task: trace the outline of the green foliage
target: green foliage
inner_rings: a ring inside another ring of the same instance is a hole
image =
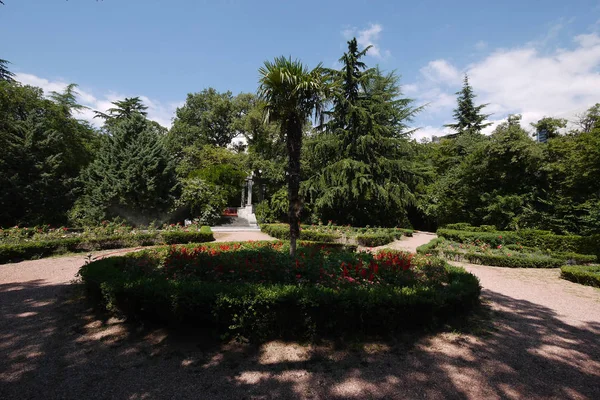
[[[264,104],[265,120],[279,123],[281,137],[285,138],[288,158],[288,184],[290,243],[290,253],[294,255],[296,247],[296,241],[299,236],[299,222],[303,205],[299,194],[301,177],[300,172],[301,151],[305,124],[313,114],[316,120],[322,118],[325,100],[329,94],[330,86],[321,63],[311,71],[298,60],[278,56],[273,62],[266,61],[263,67],[259,69],[260,78],[259,83],[259,95]]]
[[[392,242],[396,239],[395,235],[390,234],[386,233],[372,233],[370,234],[359,234],[355,236],[355,238],[359,245],[367,247],[375,247],[384,245]]]
[[[221,187],[210,184],[199,178],[191,178],[184,180],[181,184],[181,194],[175,203],[175,207],[186,209],[189,216],[198,220],[201,224],[214,225],[219,221],[222,211],[227,207],[226,198],[226,193]]]
[[[456,93],[458,105],[453,114],[457,123],[444,125],[454,130],[459,134],[467,133],[481,133],[482,129],[492,124],[485,122],[490,115],[491,114],[483,114],[482,109],[488,105],[486,104],[475,106],[474,101],[476,95],[475,95],[472,88],[469,83],[467,75],[465,73],[462,90]]]
[[[559,256],[555,253],[551,252],[545,252],[534,249],[529,250],[521,246],[502,246],[504,245],[491,246],[487,243],[478,240],[472,243],[463,243],[449,242],[445,238],[441,237],[426,245],[421,246],[416,250],[420,254],[425,254],[439,256],[456,261],[460,261],[493,266],[516,268],[557,268],[566,263],[567,259]],[[582,255],[576,255],[576,257],[572,257],[567,261],[572,262],[576,260],[586,262],[593,257]]]
[[[198,93],[188,93],[185,104],[177,109],[173,125],[168,135],[168,143],[171,151],[178,153],[184,148],[190,146],[199,148],[205,145],[227,147],[238,134],[237,125],[245,110],[243,98],[239,100],[229,92],[220,93],[211,87]]]
[[[445,229],[438,229],[437,234],[447,239],[461,243],[472,243],[479,242],[488,244],[495,247],[499,245],[518,244],[522,246],[545,250],[555,253],[574,253],[586,255],[594,255],[600,257],[600,235],[583,236],[571,235],[557,235],[547,231],[535,230],[506,231],[488,232],[474,232]]]
[[[411,148],[407,139],[410,134],[407,124],[420,109],[413,106],[413,100],[402,97],[398,76],[394,73],[384,74],[378,69],[368,69],[361,59],[369,49],[359,50],[354,39],[348,42],[348,50],[339,61],[343,64],[341,71],[331,71],[336,89],[334,93],[333,110],[329,113],[330,121],[307,143],[310,154],[309,163],[313,174],[304,186],[303,192],[309,196],[319,219],[334,220],[337,224],[393,226],[406,221],[406,207],[415,201],[410,187],[416,182],[411,163],[409,159]]]
[[[543,161],[543,151],[518,124],[503,123],[499,125],[489,139],[483,140],[470,149],[470,153],[463,155],[462,161],[451,169],[432,186],[428,200],[435,205],[430,208],[441,224],[463,221],[467,221],[475,225],[486,224],[495,225],[503,229],[530,228],[538,226],[540,213],[545,209],[544,205],[539,199],[547,185],[547,180],[542,171]]]
[[[14,73],[11,72],[8,68],[9,61],[2,59],[0,59],[0,81],[13,82],[14,82]]]
[[[547,117],[544,117],[535,123],[531,123],[531,126],[535,129],[535,133],[536,137],[540,138],[540,135],[544,134],[547,139],[552,139],[560,137],[560,130],[566,128],[568,120],[564,119]]]
[[[290,240],[290,233],[289,226],[285,224],[261,224],[261,231],[269,235],[278,239],[285,240]],[[322,242],[335,242],[341,236],[333,234],[320,232],[312,230],[301,229],[299,239],[304,240]]]
[[[16,243],[0,244],[0,264],[40,258],[67,252],[86,252],[99,250],[124,248],[138,246],[149,246],[165,244],[194,243],[208,242],[215,240],[209,227],[204,227],[199,231],[167,231],[148,233],[141,232],[98,237],[90,237],[83,235],[75,235],[58,239],[26,241]]]
[[[17,224],[28,224],[32,225],[45,223],[58,224],[64,223],[66,219],[66,211],[71,208],[77,196],[80,185],[77,180],[80,170],[86,166],[93,157],[94,144],[97,140],[97,134],[89,125],[72,117],[72,111],[79,107],[74,101],[75,89],[73,85],[68,86],[65,93],[53,95],[54,101],[44,98],[42,89],[22,85],[7,79],[0,79],[0,147],[2,151],[0,158],[0,226],[11,226]]]
[[[229,243],[215,246],[174,250],[181,257],[187,257],[188,262],[180,265],[170,263],[172,251],[160,250],[104,259],[81,267],[80,275],[89,291],[109,309],[172,323],[194,324],[212,328],[217,332],[257,340],[286,337],[310,337],[323,334],[346,335],[360,333],[388,333],[440,323],[457,314],[468,311],[477,303],[480,291],[478,279],[462,269],[445,265],[440,259],[415,259],[407,270],[383,272],[386,277],[381,283],[362,285],[359,274],[336,289],[328,284],[318,285],[311,283],[312,273],[316,271],[315,279],[319,279],[319,270],[331,271],[334,275],[346,273],[341,266],[364,259],[363,265],[374,265],[366,259],[374,259],[372,255],[337,252],[328,253],[299,250],[306,265],[299,278],[288,256],[269,247],[241,244],[231,251]],[[244,271],[244,281],[231,281],[226,275],[218,275],[218,266],[228,263],[235,273]],[[255,282],[244,266],[249,263],[269,277],[265,283]],[[278,260],[269,264],[253,263],[261,259]],[[192,267],[202,260],[201,265],[211,266],[198,269]],[[386,280],[399,283],[386,284]]]
[[[600,265],[593,266],[565,266],[561,267],[561,278],[577,283],[585,285],[592,286],[600,288]]]
[[[473,226],[467,223],[461,223],[448,224],[444,226],[445,229],[456,230],[468,231],[475,232],[494,232],[499,230],[493,225],[489,225]]]
[[[81,225],[92,225],[106,219],[120,217],[133,224],[146,225],[152,220],[168,220],[168,212],[173,203],[173,191],[176,183],[172,162],[165,150],[162,136],[151,123],[139,113],[133,113],[131,117],[117,120],[106,127],[109,133],[104,138],[95,160],[82,172],[83,193],[70,213],[72,222]]]
[[[95,118],[101,118],[105,120],[105,123],[110,124],[122,120],[129,119],[136,115],[147,116],[147,112],[146,111],[148,107],[143,104],[142,100],[138,97],[131,98],[126,98],[123,100],[118,100],[111,103],[115,106],[108,109],[106,113],[95,111]]]

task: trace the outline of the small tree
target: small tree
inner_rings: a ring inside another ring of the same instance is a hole
[[[288,156],[288,185],[290,236],[290,254],[295,258],[296,248],[296,242],[299,236],[299,219],[302,208],[302,202],[299,196],[300,180],[300,157],[305,125],[312,114],[317,119],[321,118],[325,99],[328,93],[328,84],[325,71],[320,64],[311,71],[298,60],[278,56],[273,62],[266,61],[263,67],[259,69],[260,78],[259,95],[265,103],[265,120],[279,122],[281,135],[285,137]]]

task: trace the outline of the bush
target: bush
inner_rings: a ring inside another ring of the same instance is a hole
[[[482,225],[478,227],[472,226],[467,223],[455,223],[453,224],[448,224],[444,226],[445,229],[456,230],[476,232],[493,232],[497,231],[496,225]]]
[[[389,233],[374,233],[372,234],[359,234],[355,236],[357,243],[362,246],[369,247],[375,247],[384,245],[393,242],[397,236]]]
[[[565,266],[561,267],[561,278],[577,283],[590,286],[599,287],[600,289],[600,265],[593,266]]]
[[[200,243],[205,242],[213,241],[214,239],[212,231],[207,232],[207,231],[190,232],[182,231],[170,231],[168,232],[163,232],[159,235],[162,237],[162,242],[168,244]],[[210,231],[210,227],[205,227],[208,228]]]
[[[334,242],[341,237],[335,234],[321,232],[314,230],[302,229],[300,232],[300,239],[303,240],[323,242]],[[261,231],[271,236],[281,240],[289,240],[290,238],[289,225],[283,224],[261,224]]]
[[[105,237],[97,237],[74,236],[51,240],[4,244],[0,244],[0,263],[6,263],[39,258],[69,252],[81,252],[141,246],[148,246],[164,244],[187,243],[199,243],[213,241],[214,237],[209,227],[203,227],[198,231],[166,231],[151,233],[139,233],[127,235],[116,235]]]
[[[534,248],[525,247],[520,245],[508,245],[504,246],[498,245],[503,250],[493,250],[488,244],[482,243],[475,246],[452,243],[446,244],[446,238],[440,237],[433,240],[429,243],[418,247],[416,251],[420,254],[427,254],[439,256],[456,261],[461,261],[492,266],[519,268],[557,268],[568,262],[586,263],[593,262],[596,258],[595,256],[570,253],[544,253]],[[498,251],[500,254],[493,254],[492,251]],[[512,251],[504,253],[507,249]]]
[[[493,246],[508,244],[520,244],[524,246],[547,250],[554,252],[560,252],[595,255],[600,258],[600,235],[583,236],[571,235],[559,235],[553,234],[548,231],[538,230],[502,231],[494,232],[475,232],[444,229],[438,229],[437,234],[451,240],[463,243],[474,242],[478,240]]]
[[[456,314],[467,311],[478,301],[480,291],[478,279],[460,268],[449,266],[439,259],[409,255],[401,252],[388,252],[372,255],[365,253],[325,252],[299,247],[300,258],[293,264],[282,242],[273,246],[255,242],[249,243],[207,245],[197,248],[186,246],[153,250],[99,260],[81,267],[80,274],[85,285],[108,309],[173,323],[199,324],[216,332],[263,340],[275,337],[304,337],[316,334],[373,333],[387,333],[439,323]]]
[[[262,225],[263,224],[270,224],[278,222],[277,216],[277,212],[273,210],[270,206],[268,201],[264,201],[255,206],[255,213],[258,224]]]

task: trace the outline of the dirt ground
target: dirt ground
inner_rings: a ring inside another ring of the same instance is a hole
[[[82,299],[78,286],[71,283],[84,260],[83,255],[0,265],[0,399],[153,399],[157,398],[224,399],[416,399],[600,399],[600,290],[560,280],[556,270],[531,270],[463,265],[482,280],[484,308],[473,321],[468,332],[450,330],[418,337],[408,336],[381,341],[312,344],[273,342],[258,346],[205,340],[192,332],[176,333],[168,329],[129,323],[91,310]],[[414,247],[427,238],[419,234],[408,245]],[[102,253],[118,254],[129,249]],[[236,240],[230,236],[220,240]]]

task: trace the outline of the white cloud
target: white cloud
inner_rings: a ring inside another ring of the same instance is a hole
[[[447,84],[453,85],[460,81],[461,75],[459,71],[452,65],[448,61],[441,59],[440,59],[429,62],[428,65],[420,69],[421,74],[429,81],[438,83]]]
[[[101,125],[102,121],[94,117],[94,111],[106,112],[110,108],[114,106],[111,102],[133,96],[125,95],[110,91],[98,97],[87,91],[77,87],[79,103],[91,109],[80,111],[77,117],[88,121],[97,126]],[[175,109],[183,103],[172,103],[164,104],[159,101],[148,98],[147,96],[139,95],[140,98],[148,108],[148,118],[155,121],[164,126],[170,128]],[[22,73],[16,73],[15,79],[24,84],[39,87],[44,90],[45,95],[49,95],[51,91],[62,92],[68,84],[62,80],[49,80],[32,74]]]
[[[483,111],[494,114],[490,118],[496,124],[506,119],[507,115],[513,113],[522,114],[522,126],[529,128],[529,124],[545,116],[551,116],[571,119],[575,116],[600,100],[600,37],[597,33],[579,35],[573,38],[570,49],[558,48],[547,51],[548,42],[530,42],[521,47],[493,51],[481,60],[465,67],[479,103],[490,103]],[[431,119],[443,120],[450,117],[456,101],[454,93],[460,88],[460,68],[443,59],[432,61],[421,69],[421,77],[417,82],[407,85],[419,101],[431,103],[423,114],[427,114],[427,125],[432,125]],[[553,29],[549,36],[553,36],[557,29]],[[422,132],[433,131],[427,127]]]
[[[391,54],[391,51],[382,49],[378,43],[380,39],[380,35],[384,28],[379,24],[371,24],[368,28],[361,30],[354,28],[355,27],[346,29],[341,33],[347,40],[355,36],[360,49],[364,48],[368,46],[372,46],[367,55],[380,59],[388,58]]]
[[[476,51],[477,50],[481,51],[486,49],[488,44],[485,41],[481,40],[475,44]]]

